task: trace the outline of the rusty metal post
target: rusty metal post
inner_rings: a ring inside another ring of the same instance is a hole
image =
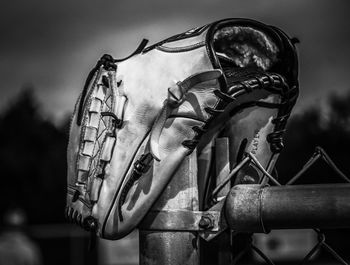
[[[236,185],[230,192],[226,201],[226,218],[231,229],[242,232],[267,232],[273,229],[285,229],[308,228],[318,227],[319,228],[339,228],[350,227],[350,184],[328,184],[304,185],[261,187],[263,186],[252,184],[254,185]]]
[[[198,232],[184,231],[150,231],[145,228],[140,228],[139,235],[140,261],[140,265],[154,265],[158,264],[169,265],[199,265],[199,251]],[[198,202],[197,169],[197,156],[195,150],[190,156],[186,157],[171,181],[164,191],[161,196],[152,208],[150,214],[165,212],[181,210],[192,210],[199,211]]]

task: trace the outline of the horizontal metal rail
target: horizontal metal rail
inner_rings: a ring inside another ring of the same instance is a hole
[[[231,189],[226,200],[225,211],[226,221],[232,230],[246,232],[267,232],[273,229],[283,229],[312,228],[316,227],[323,228],[341,228],[350,227],[350,184],[331,184],[280,186],[263,186],[262,185],[238,185]]]

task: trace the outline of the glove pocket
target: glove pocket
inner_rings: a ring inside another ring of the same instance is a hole
[[[278,157],[278,153],[273,152],[271,149],[271,144],[267,139],[270,134],[274,132],[275,128],[274,120],[278,114],[278,108],[269,108],[257,106],[255,102],[252,106],[247,107],[234,111],[236,113],[230,119],[224,130],[224,135],[229,136],[230,149],[229,147],[230,157],[230,163],[233,168],[241,162],[247,153],[253,155],[268,172],[271,172]],[[251,161],[241,169],[237,174],[234,181],[234,184],[246,184],[259,183],[263,177],[263,173]],[[278,95],[270,95],[269,98],[271,102],[279,102],[280,99]]]

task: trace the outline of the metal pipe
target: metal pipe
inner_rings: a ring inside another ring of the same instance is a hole
[[[234,168],[226,178],[219,183],[218,183],[216,187],[213,191],[212,193],[212,197],[216,196],[222,188],[226,186],[226,185],[232,178],[245,164],[249,162],[250,158],[247,156]]]
[[[254,185],[238,185],[232,188],[226,200],[226,206],[225,210],[227,222],[232,230],[243,232],[267,232],[272,229],[321,228],[339,228],[350,227],[350,184],[325,184],[311,185],[275,186]]]
[[[221,137],[215,139],[215,148],[216,170],[216,183],[225,183],[225,177],[229,175],[230,171],[229,148],[229,137]],[[231,264],[231,251],[230,240],[231,234],[228,229],[219,236],[218,241],[218,248],[217,246],[218,253],[218,257],[217,255],[218,261],[217,265]],[[229,192],[232,184],[228,180],[225,185],[217,192],[216,199],[224,198]],[[214,254],[216,252],[208,250],[212,253],[209,254]],[[231,175],[230,180],[231,180],[232,176]]]
[[[182,265],[186,264],[191,265],[199,265],[199,239],[198,232],[192,231],[152,230],[153,223],[146,222],[149,226],[141,225],[139,232],[140,265],[156,265],[161,264]],[[192,154],[186,157],[168,185],[165,189],[160,197],[152,207],[151,212],[144,218],[147,220],[154,219],[155,223],[159,219],[164,219],[162,214],[173,211],[199,211],[197,176],[197,155],[195,150]],[[168,218],[172,218],[169,214]],[[169,220],[171,226],[171,220]]]

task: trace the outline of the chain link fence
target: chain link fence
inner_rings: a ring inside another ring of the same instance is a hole
[[[263,264],[275,265],[276,263],[265,253],[255,244],[253,238],[254,234],[246,234],[244,235],[234,235],[232,241],[243,245],[239,250],[233,253],[233,257],[232,264],[241,264],[245,256],[252,254],[259,257]],[[327,242],[326,233],[322,230],[318,228],[313,228],[313,232],[315,233],[317,238],[316,243],[307,253],[304,258],[300,260],[298,264],[309,264],[313,259],[319,253],[323,250],[328,253],[333,260],[336,264],[340,264],[349,265],[349,263],[333,248]],[[334,170],[336,176],[344,183],[350,183],[350,181],[340,169],[336,165],[323,149],[319,147],[316,147],[315,152],[298,173],[284,185],[295,185],[297,181],[302,179],[305,175],[304,173],[314,165],[318,160],[322,160],[326,162],[330,168]],[[283,185],[279,182],[276,179],[269,175],[267,175],[270,179],[276,185]]]

